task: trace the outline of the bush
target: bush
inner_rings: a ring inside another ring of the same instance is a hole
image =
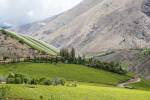
[[[45,80],[43,85],[52,85],[51,80]]]
[[[51,85],[51,80],[46,78],[40,78],[39,80],[39,84],[42,85]]]
[[[24,77],[23,80],[24,83],[26,84],[30,83],[30,80],[32,80],[28,77]]]
[[[59,85],[63,85],[64,86],[66,82],[66,80],[65,79],[56,77],[57,78],[53,78],[51,81],[52,85],[56,86]]]
[[[26,76],[22,74],[18,74],[10,73],[9,74],[6,80],[7,80],[6,83],[11,84],[21,84],[25,83],[25,84],[29,83],[29,81],[30,79]]]
[[[44,78],[40,78],[39,80],[39,84],[43,85],[45,80],[47,79],[43,77]]]
[[[10,73],[7,78],[6,81],[7,84],[21,84],[26,83],[24,84],[38,85],[36,84],[45,85],[55,85],[55,86],[59,85],[63,85],[64,86],[66,82],[67,81],[63,78],[59,78],[57,77],[52,79],[44,78],[37,79],[28,77],[26,75],[20,74],[16,74]]]
[[[15,74],[11,72],[11,73],[8,74],[8,78],[14,78],[15,76]]]
[[[14,84],[15,82],[15,78],[7,78],[7,79],[6,83],[9,84]]]
[[[32,80],[31,78],[30,84],[35,85],[37,85],[39,83],[38,79],[33,78]]]
[[[66,82],[67,81],[63,78],[62,78],[58,81],[60,81],[60,85],[63,85],[64,86]]]
[[[15,84],[22,84],[23,82],[22,78],[20,77],[15,77]]]

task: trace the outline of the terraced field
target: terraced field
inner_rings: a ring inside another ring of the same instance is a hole
[[[13,37],[14,37],[20,41],[30,46],[35,49],[45,52],[52,55],[57,55],[59,51],[60,50],[56,48],[51,45],[47,45],[49,44],[43,42],[39,40],[34,39],[28,36],[16,34],[16,33],[8,31],[6,31],[7,34]]]

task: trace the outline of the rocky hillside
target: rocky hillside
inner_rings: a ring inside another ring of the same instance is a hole
[[[25,34],[30,34],[35,33],[41,29],[51,21],[55,19],[56,18],[58,17],[56,16],[54,16],[45,20],[40,21],[32,23],[31,23],[17,27],[13,29],[10,30],[15,31],[18,33]]]
[[[95,59],[106,62],[119,62],[125,67],[129,69],[127,70],[134,72],[138,75],[146,79],[150,79],[150,49],[146,50],[147,49],[132,49],[128,50],[117,50],[109,52],[103,52],[96,54],[95,53],[94,59]]]
[[[32,55],[32,56],[38,54],[37,50],[32,49],[32,48],[25,44],[23,44],[16,39],[11,37],[11,36],[6,35],[3,31],[0,31],[0,57],[3,58],[18,58],[16,57],[20,58],[24,58],[29,56]]]
[[[40,49],[40,45],[43,48],[42,45],[37,44],[40,42],[36,41],[33,41],[35,39],[30,39],[26,40],[22,37],[14,33],[8,32],[9,31],[0,30],[0,62],[1,60],[12,59],[22,58],[26,58],[30,57],[30,58],[42,56],[53,55],[55,54],[51,51],[50,53],[50,49],[49,49],[45,47],[46,51],[44,51],[44,49]],[[25,36],[24,37],[28,38],[30,37]],[[30,41],[32,40],[32,42]],[[35,45],[36,44],[38,45]]]
[[[63,47],[73,47],[77,48],[80,52],[94,52],[110,50],[115,49],[121,49],[138,48],[149,47],[150,45],[150,41],[149,43],[150,37],[150,7],[149,9],[150,4],[150,0],[83,0],[79,5],[72,9],[59,15],[53,19],[48,21],[44,26],[33,32],[29,30],[32,35],[38,39],[40,39],[54,45],[55,46],[60,48]],[[26,30],[19,30],[19,32],[23,32]],[[33,23],[32,28],[36,27]],[[31,29],[31,27],[27,28],[25,29]]]

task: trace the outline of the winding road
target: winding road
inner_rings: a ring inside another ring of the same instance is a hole
[[[133,83],[137,83],[141,81],[141,78],[137,77],[135,77],[131,79],[126,82],[118,84],[117,86],[122,88],[126,88],[124,87],[126,86]]]

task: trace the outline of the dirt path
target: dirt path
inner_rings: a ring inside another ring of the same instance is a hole
[[[128,85],[133,83],[137,83],[141,81],[141,78],[137,77],[135,77],[131,79],[126,82],[118,84],[117,86],[123,88]]]

